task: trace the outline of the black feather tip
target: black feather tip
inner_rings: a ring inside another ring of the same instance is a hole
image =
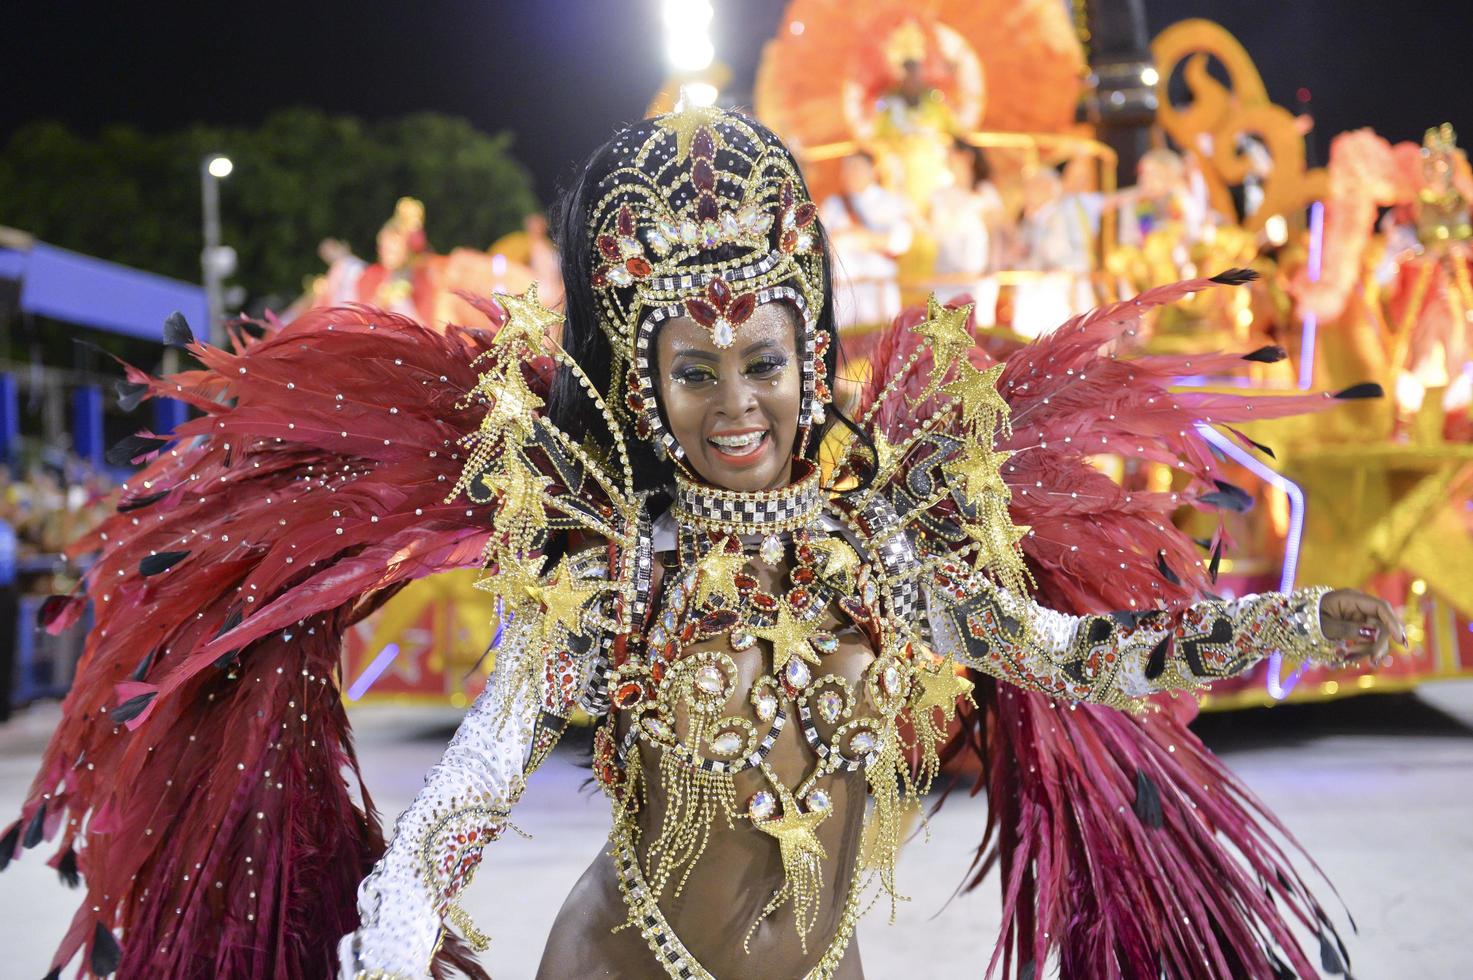
[[[1245,444],[1251,446],[1272,459],[1277,459],[1276,455],[1270,446],[1259,442],[1251,438],[1239,430],[1230,426],[1225,427],[1238,439]]]
[[[43,978],[43,980],[60,980],[61,972],[61,967],[55,967],[47,973]]]
[[[168,496],[170,491],[166,490],[152,494],[121,500],[116,508],[119,513],[125,513],[147,507]]]
[[[175,311],[166,318],[163,329],[163,343],[167,346],[184,348],[191,344],[195,343],[195,338],[187,321],[181,312]]]
[[[133,681],[142,682],[153,665],[157,651],[152,649],[140,662],[130,676]]]
[[[70,845],[62,854],[57,866],[57,872],[62,882],[68,887],[75,888],[79,886],[81,881],[76,852]]]
[[[1148,775],[1142,769],[1137,769],[1136,778],[1136,796],[1133,806],[1133,810],[1142,823],[1151,828],[1158,829],[1164,825],[1164,815],[1159,791]]]
[[[1348,400],[1375,399],[1384,397],[1384,390],[1380,384],[1373,382],[1363,382],[1334,393],[1332,397],[1338,400]]]
[[[1242,285],[1260,279],[1259,273],[1251,269],[1241,268],[1233,268],[1211,277],[1210,281],[1224,285]]]
[[[115,383],[118,401],[118,407],[125,412],[132,411],[142,402],[149,391],[149,387],[145,384],[120,380]]]
[[[108,464],[116,466],[131,466],[136,459],[155,452],[168,444],[168,440],[139,435],[132,435],[125,438],[107,450],[105,457]]]
[[[139,567],[140,574],[145,577],[156,575],[168,570],[189,555],[189,551],[167,551],[152,554],[140,560]]]
[[[1242,356],[1242,360],[1263,363],[1274,363],[1284,360],[1288,355],[1284,348],[1276,345],[1266,345]]]
[[[1298,980],[1297,975],[1286,963],[1271,950],[1265,948],[1264,951],[1269,961],[1274,980]]]
[[[16,855],[21,830],[20,821],[15,821],[0,837],[0,871],[4,870]]]
[[[215,638],[222,636],[234,629],[243,620],[243,614],[241,608],[236,608],[230,611]],[[240,652],[239,648],[228,651],[217,659],[213,664],[216,668],[223,669],[229,668],[236,662]]]
[[[238,607],[231,610],[228,614],[220,629],[215,636],[217,639],[229,632],[239,625],[243,618],[243,611]]]
[[[115,972],[120,964],[121,950],[117,940],[100,920],[95,927],[90,962],[91,970],[101,977]]]
[[[1223,551],[1223,543],[1219,537],[1213,548],[1208,570],[1211,581],[1216,583],[1220,567]]]
[[[1178,586],[1182,584],[1180,578],[1169,565],[1166,559],[1166,554],[1164,550],[1159,550],[1157,556],[1157,565],[1158,569],[1166,580],[1172,584]]]
[[[1335,975],[1344,975],[1346,971],[1346,966],[1340,954],[1328,935],[1322,933],[1320,937],[1320,951],[1321,965],[1325,972]]]
[[[1213,480],[1218,490],[1204,495],[1199,498],[1201,502],[1210,506],[1239,513],[1245,513],[1253,507],[1253,498],[1244,490],[1230,483],[1220,480]]]
[[[24,848],[29,849],[38,845],[44,838],[46,810],[46,803],[42,802],[26,826],[21,843]]]
[[[123,724],[141,714],[148,705],[157,695],[158,691],[150,691],[135,695],[118,704],[108,712],[110,720],[115,724]]]

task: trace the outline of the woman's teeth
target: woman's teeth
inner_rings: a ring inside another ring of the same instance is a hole
[[[709,436],[709,441],[716,446],[724,450],[745,451],[755,448],[765,440],[768,433],[764,430],[735,435]]]

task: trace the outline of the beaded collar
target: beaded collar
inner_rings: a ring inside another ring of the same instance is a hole
[[[707,531],[736,535],[770,535],[812,525],[819,520],[824,498],[817,468],[801,459],[794,464],[802,474],[786,487],[762,491],[734,491],[698,483],[677,472],[674,508],[679,523]]]

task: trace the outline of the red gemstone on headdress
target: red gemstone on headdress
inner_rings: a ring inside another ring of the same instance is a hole
[[[604,288],[609,285],[608,274],[608,267],[601,267],[592,274],[591,281],[592,285],[596,288]]]
[[[653,270],[648,260],[640,256],[635,256],[628,259],[625,263],[625,268],[633,275],[638,278],[643,278],[649,276]]]
[[[715,183],[715,171],[709,159],[697,159],[692,168],[692,181],[699,190],[710,191],[714,189]]]
[[[767,593],[757,592],[752,595],[750,600],[753,606],[764,611],[772,611],[776,609],[778,604],[776,599]]]
[[[821,357],[825,354],[829,346],[831,340],[831,336],[829,332],[825,330],[821,330],[816,333],[814,341],[815,355]]]
[[[721,315],[720,311],[704,300],[689,297],[685,302],[686,311],[690,317],[703,327],[712,328]]]
[[[691,155],[699,159],[709,159],[714,156],[715,148],[715,141],[708,127],[701,127],[694,135],[691,146]]]
[[[604,234],[597,237],[596,242],[598,249],[603,256],[611,261],[618,261],[620,257],[619,249],[617,240],[612,236]]]
[[[817,213],[817,206],[811,201],[806,201],[799,204],[795,210],[795,216],[797,227],[805,227],[813,222]]]
[[[635,221],[634,216],[628,205],[622,205],[619,210],[617,217],[617,228],[619,235],[626,237],[632,237],[635,232]]]
[[[733,326],[737,326],[749,319],[756,307],[756,296],[752,293],[746,293],[737,297],[731,304],[727,312],[727,318]]]
[[[792,182],[789,180],[783,182],[780,189],[779,202],[784,209],[792,207],[794,200],[794,194]]]
[[[706,295],[712,305],[719,311],[726,311],[732,300],[732,291],[730,286],[723,278],[718,276],[710,280],[706,285]]]
[[[739,572],[734,575],[733,580],[739,591],[744,593],[749,592],[758,588],[760,583],[756,577],[744,572]]]
[[[783,252],[787,253],[791,253],[795,251],[798,243],[798,233],[794,229],[789,229],[782,234],[780,241],[780,246]]]
[[[697,200],[696,215],[701,222],[714,221],[719,217],[719,207],[715,196],[709,192],[703,192]]]

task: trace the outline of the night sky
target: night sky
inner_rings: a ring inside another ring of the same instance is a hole
[[[9,0],[0,45],[0,140],[29,119],[58,118],[87,133],[121,121],[155,132],[195,122],[252,124],[274,108],[301,104],[373,118],[426,109],[464,116],[486,131],[513,130],[517,155],[533,169],[543,198],[621,122],[637,118],[664,76],[657,0],[467,0],[192,3],[44,3]],[[1151,34],[1189,15],[1217,20],[1238,36],[1253,56],[1275,101],[1291,106],[1299,86],[1311,89],[1322,154],[1330,134],[1367,124],[1391,139],[1418,138],[1425,127],[1447,120],[1473,145],[1473,80],[1465,52],[1473,31],[1473,3],[1424,0],[1146,0]],[[738,87],[749,88],[762,43],[779,25],[785,0],[718,0],[713,35],[719,56],[732,66]]]

